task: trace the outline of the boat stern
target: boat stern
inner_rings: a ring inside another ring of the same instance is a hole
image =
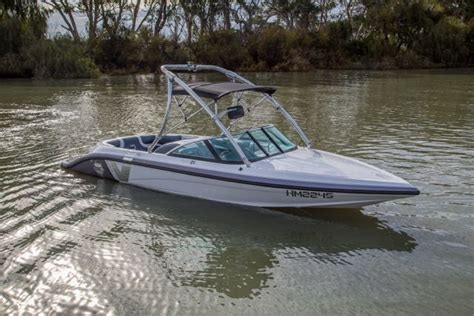
[[[77,158],[61,162],[61,166],[62,168],[97,177],[110,179],[114,179],[105,160],[95,157],[91,153]]]

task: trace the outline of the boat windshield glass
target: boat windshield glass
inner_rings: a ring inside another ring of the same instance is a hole
[[[241,159],[237,151],[236,151],[227,137],[221,137],[217,138],[213,138],[208,140],[211,145],[216,153],[219,159],[223,161],[232,162],[239,162],[242,160]]]
[[[240,147],[246,156],[251,161],[256,161],[266,157],[289,151],[296,148],[296,145],[291,142],[287,137],[276,128],[272,126],[261,129],[256,129],[234,135],[234,139]],[[230,141],[225,137],[217,137],[208,140],[213,149],[220,160],[230,162],[240,162],[241,160],[237,152],[233,147]]]
[[[292,142],[281,132],[275,127],[273,126],[269,126],[262,128],[278,146],[282,151],[286,152],[292,150],[296,148],[296,145]]]
[[[244,153],[250,161],[257,160],[261,158],[263,158],[267,156],[265,152],[262,149],[252,138],[248,133],[243,133],[235,136],[235,138],[239,146],[240,146]]]
[[[249,131],[250,135],[257,141],[266,153],[269,156],[271,156],[281,153],[280,149],[278,147],[261,128],[257,130],[253,130]]]
[[[180,156],[205,160],[215,160],[215,158],[213,154],[202,140],[197,142],[191,143],[178,148],[172,152],[172,155]]]

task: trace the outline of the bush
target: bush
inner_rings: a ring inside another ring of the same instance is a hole
[[[442,63],[447,66],[455,66],[469,61],[470,55],[470,50],[467,45],[468,27],[458,18],[451,16],[447,16],[440,20],[434,27],[431,38],[431,49],[433,56],[433,60],[436,62]]]
[[[262,65],[267,69],[271,70],[277,65],[285,61],[285,55],[287,55],[287,31],[281,27],[271,25],[250,36],[248,45],[249,53],[252,58],[254,63]]]
[[[0,78],[25,77],[31,77],[32,73],[27,70],[24,66],[20,59],[18,54],[8,53],[1,57],[0,58]]]
[[[84,44],[75,42],[71,38],[64,37],[53,40],[43,40],[37,41],[26,47],[22,51],[22,55],[24,59],[24,67],[31,70],[31,72],[35,78],[53,78],[57,79],[68,78],[93,78],[98,76],[99,72],[97,67],[94,63],[92,59],[86,56]]]
[[[134,72],[143,67],[144,53],[144,42],[139,38],[125,35],[121,35],[116,37],[107,38],[99,42],[95,51],[95,62],[100,66],[102,71],[114,71],[117,69],[125,69],[130,72]]]
[[[239,34],[235,31],[231,30],[221,30],[208,35],[203,36],[193,45],[194,57],[193,61],[202,63],[219,65],[229,69],[236,69],[240,68],[244,65],[249,64],[250,56],[245,48],[243,41]]]
[[[469,51],[469,55],[470,57],[468,61],[469,64],[472,65],[474,64],[474,17],[472,18],[471,18],[468,24],[468,31],[466,37],[467,47],[468,45]]]
[[[154,37],[149,40],[149,43],[146,49],[145,59],[145,63],[148,69],[154,72],[157,72],[162,64],[171,63],[186,63],[190,58],[190,53],[188,49],[182,45],[174,41],[158,36],[159,37]]]
[[[405,50],[407,51],[402,51],[397,55],[396,60],[396,65],[400,68],[423,68],[429,66],[429,63],[426,63],[423,58],[414,51],[412,50]]]
[[[2,15],[0,19],[0,40],[2,45],[0,45],[0,77],[25,77],[48,78],[85,78],[96,77],[99,73],[97,68],[91,59],[86,56],[86,51],[83,44],[72,41],[70,38],[64,37],[53,40],[45,39],[46,24],[45,16],[38,13],[27,18],[25,17]]]
[[[37,19],[33,19],[29,20],[15,16],[3,15],[0,18],[0,77],[28,77],[32,76],[32,70],[24,66],[24,59],[21,53],[24,47],[43,38],[40,34],[45,28],[43,23]]]

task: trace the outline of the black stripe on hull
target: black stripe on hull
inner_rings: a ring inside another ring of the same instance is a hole
[[[115,180],[107,166],[105,160],[115,161],[127,164],[135,165],[149,168],[211,179],[223,181],[273,188],[312,191],[341,193],[356,194],[402,195],[407,196],[415,196],[420,194],[419,190],[414,187],[400,188],[401,189],[394,188],[389,190],[366,188],[350,188],[350,186],[336,188],[311,185],[297,184],[296,181],[285,181],[281,180],[278,184],[275,179],[265,179],[266,181],[259,180],[247,179],[250,177],[235,175],[227,176],[223,176],[215,172],[214,174],[210,171],[206,173],[196,171],[184,166],[175,166],[165,163],[147,161],[135,158],[131,161],[125,161],[121,158],[107,154],[100,154],[92,153],[68,162],[64,162],[60,165],[66,169],[70,169],[96,176],[113,179]],[[101,161],[105,171],[102,175],[93,169],[93,163],[88,165],[83,165],[86,161],[97,162]]]
[[[113,176],[108,167],[104,159],[89,159],[80,161],[75,160],[70,162],[62,162],[61,166],[66,169],[70,169],[75,171],[93,176],[110,179],[115,180],[114,176]]]

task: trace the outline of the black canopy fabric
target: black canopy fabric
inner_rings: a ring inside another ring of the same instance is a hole
[[[211,83],[209,82],[196,82],[194,83],[188,83],[188,86],[199,96],[205,98],[209,98],[217,100],[231,93],[237,92],[248,91],[252,91],[266,93],[272,95],[276,90],[276,88],[267,86],[256,86],[247,84],[230,82]],[[188,93],[180,86],[175,86],[173,89],[173,94],[178,95],[187,95]]]

